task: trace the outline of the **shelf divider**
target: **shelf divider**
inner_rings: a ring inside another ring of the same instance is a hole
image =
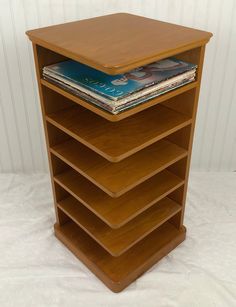
[[[174,163],[187,156],[187,151],[184,149],[172,143],[165,140],[162,140],[144,149],[122,161],[117,163],[112,163],[103,158],[78,142],[73,139],[55,146],[50,149],[51,152],[100,188],[112,197],[118,197],[125,193],[169,166]]]
[[[133,108],[127,110],[118,114],[112,114],[95,106],[95,105],[86,101],[79,97],[74,95],[54,84],[43,79],[40,80],[42,85],[54,91],[76,103],[98,115],[112,122],[116,122],[131,116],[153,106],[180,94],[197,87],[198,85],[198,81],[195,81],[180,87],[150,100],[142,104],[138,105]]]
[[[150,145],[176,131],[190,124],[192,119],[185,115],[163,106],[160,105],[156,108],[150,108],[134,116],[129,119],[125,119],[118,123],[113,123],[106,120],[89,111],[76,107],[69,108],[46,116],[46,120],[108,160],[112,162],[118,162],[144,148]],[[90,124],[92,121],[93,125]]]
[[[125,225],[117,229],[113,229],[108,226],[98,218],[90,211],[73,197],[70,196],[57,203],[58,207],[105,249],[112,255],[116,257],[119,256],[125,252],[135,244],[176,214],[181,210],[181,206],[169,198],[165,198],[160,201]]]
[[[95,186],[73,169],[70,169],[54,177],[55,182],[61,186],[65,190],[73,196],[101,219],[105,223],[112,228],[118,228],[122,226],[163,198],[180,187],[184,184],[184,180],[165,170],[154,176],[125,194],[117,198],[112,198],[100,189]]]

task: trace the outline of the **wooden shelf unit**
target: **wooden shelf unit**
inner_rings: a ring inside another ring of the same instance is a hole
[[[186,233],[183,221],[193,137],[205,47],[212,34],[207,32],[170,24],[129,14],[121,13],[29,31],[27,33],[33,44],[34,54],[49,161],[52,183],[56,216],[55,235],[99,278],[114,292],[119,292],[184,240]],[[123,73],[140,66],[171,56],[198,64],[196,81],[152,99],[147,102],[115,115],[109,113],[49,82],[42,78],[42,67],[70,58],[110,74]]]

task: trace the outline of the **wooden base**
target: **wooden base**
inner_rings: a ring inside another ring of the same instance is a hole
[[[56,237],[70,249],[95,275],[109,288],[114,292],[119,292],[126,287],[158,261],[172,250],[184,240],[186,235],[186,229],[184,226],[179,230],[174,227],[171,223],[167,222],[154,231],[148,236],[119,257],[113,257],[108,253],[73,222],[71,221],[61,226],[56,223],[54,227]]]

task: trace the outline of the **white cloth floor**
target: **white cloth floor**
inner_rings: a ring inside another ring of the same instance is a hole
[[[54,214],[50,182],[48,174],[26,175],[18,175],[12,174],[0,175],[0,307],[7,307],[12,306],[16,307],[87,306],[100,306],[105,307],[116,306],[123,307],[137,306],[172,307],[176,306],[187,307],[213,307],[236,306],[236,173],[191,173],[186,208],[185,224],[187,228],[187,239],[178,247],[122,292],[117,294],[111,292],[71,253],[53,235]]]

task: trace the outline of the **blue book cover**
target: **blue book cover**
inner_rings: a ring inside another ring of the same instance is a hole
[[[71,60],[61,62],[45,67],[43,71],[44,75],[48,75],[55,78],[60,78],[60,80],[70,84],[71,86],[76,85],[98,94],[111,100],[117,101],[133,93],[143,89],[146,87],[156,84],[193,69],[196,68],[196,65],[179,60],[175,58],[169,58],[143,66],[123,74],[115,75],[109,75],[97,70],[78,62]]]

